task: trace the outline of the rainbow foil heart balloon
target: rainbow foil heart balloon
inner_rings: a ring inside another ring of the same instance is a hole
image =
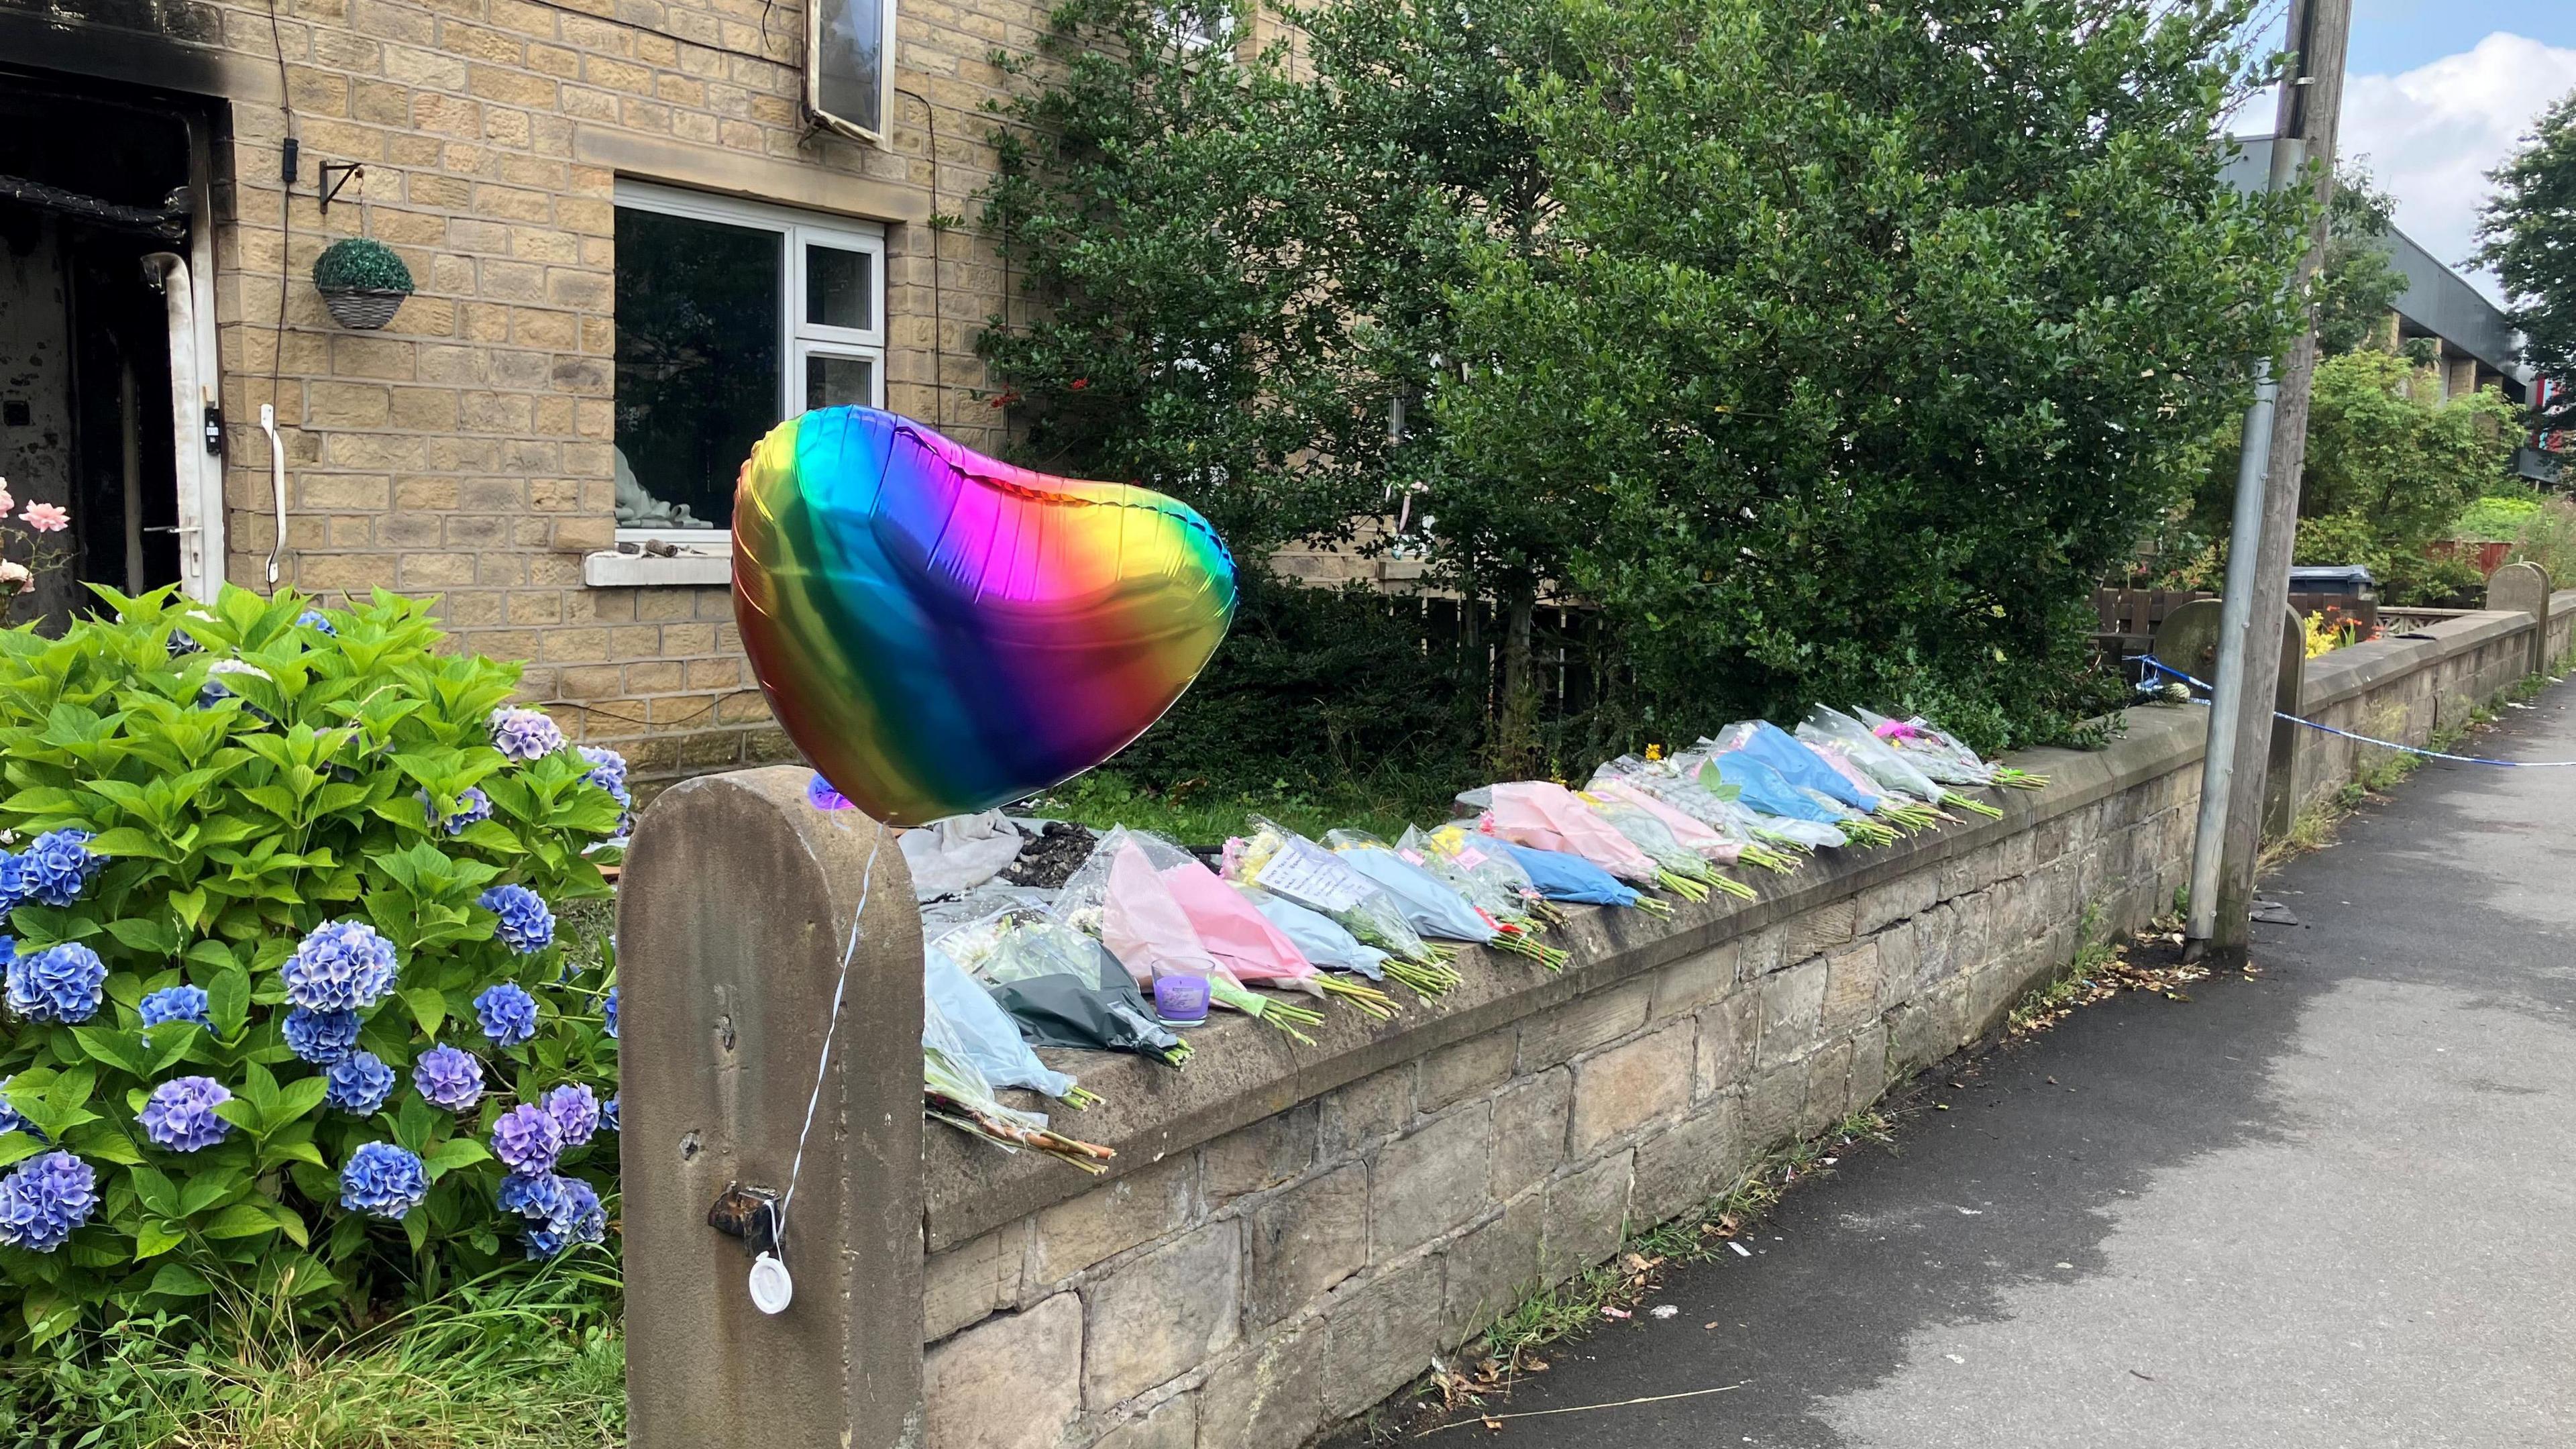
[[[840,792],[875,817],[903,825],[994,807],[1062,782],[1106,760],[1157,720],[1210,660],[1237,604],[1233,559],[1205,519],[1183,503],[1140,487],[1057,478],[981,456],[915,422],[874,409],[843,407],[808,412],[777,427],[757,447],[738,479],[733,529],[736,612],[752,667],[790,738]]]

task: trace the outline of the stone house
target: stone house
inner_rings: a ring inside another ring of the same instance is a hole
[[[972,342],[1007,290],[990,242],[933,218],[968,214],[993,165],[983,105],[1006,84],[992,54],[1034,50],[1044,7],[1020,0],[0,0],[0,471],[19,497],[70,505],[80,578],[119,587],[285,586],[332,597],[383,587],[433,596],[464,647],[527,662],[524,691],[578,739],[617,745],[644,779],[794,756],[748,673],[732,623],[725,527],[738,463],[769,425],[812,404],[871,402],[932,423],[973,447],[999,441]],[[323,247],[351,235],[388,243],[417,288],[381,331],[341,325],[310,277]]]

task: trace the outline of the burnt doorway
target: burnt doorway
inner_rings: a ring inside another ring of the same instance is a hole
[[[0,70],[0,257],[0,468],[16,506],[50,503],[69,511],[70,527],[41,541],[68,556],[10,611],[9,623],[41,618],[52,628],[99,606],[90,583],[129,593],[191,581],[186,566],[211,418],[192,416],[210,395],[197,387],[193,267],[204,224],[203,122],[181,103],[99,84]]]

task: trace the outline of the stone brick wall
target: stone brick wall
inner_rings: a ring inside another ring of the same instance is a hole
[[[1468,973],[1499,982],[1491,996],[1458,1004],[1474,1029],[1442,1032],[1436,1020],[1377,1028],[1393,1046],[1375,1055],[1329,1035],[1267,1087],[1251,1078],[1272,1056],[1249,1023],[1212,1027],[1183,1073],[1075,1053],[1086,1081],[1111,1101],[1074,1124],[1138,1156],[1109,1183],[1020,1212],[1017,1186],[1073,1187],[1057,1165],[1012,1161],[932,1135],[925,1317],[926,1442],[931,1449],[1016,1449],[1063,1445],[1294,1449],[1323,1426],[1367,1410],[1539,1286],[1609,1257],[1627,1230],[1677,1214],[1730,1185],[1759,1148],[1831,1124],[1983,1032],[2025,988],[2070,960],[2082,922],[2103,931],[2140,923],[2168,903],[2186,868],[2199,739],[2197,714],[2143,711],[2129,738],[2101,756],[2051,758],[2061,784],[2001,822],[1906,842],[1864,865],[1820,861],[1752,906],[1685,908],[1670,929],[1632,940],[1601,935],[1596,912],[1568,934],[1581,954],[1562,979],[1506,957],[1480,958]],[[1250,1093],[1262,1116],[1195,1142],[1156,1143],[1147,1120],[1193,1110],[1192,1076],[1234,1065],[1218,1093]]]
[[[525,689],[580,739],[618,743],[644,778],[792,756],[745,671],[723,588],[585,588],[582,554],[612,546],[613,187],[620,176],[743,195],[887,225],[888,405],[987,444],[999,415],[968,396],[984,378],[971,344],[986,317],[1005,308],[1003,273],[989,243],[970,229],[934,233],[933,210],[957,215],[992,173],[984,104],[1004,89],[992,53],[1033,51],[1045,8],[1033,0],[897,0],[896,95],[886,145],[864,145],[808,128],[800,110],[803,6],[762,0],[279,0],[274,11],[246,0],[119,6],[0,0],[11,63],[189,89],[210,97],[219,135],[214,159],[220,395],[229,426],[225,524],[230,578],[258,586],[276,529],[258,407],[275,403],[290,472],[284,582],[326,596],[386,587],[436,596],[464,648],[529,662]],[[401,253],[419,288],[383,332],[352,332],[330,321],[309,280],[313,258],[332,239],[363,232]],[[321,162],[365,163],[325,214],[314,183]],[[300,182],[289,197],[279,179],[282,141],[301,138]]]
[[[1456,995],[1373,1029],[1337,1014],[1303,1050],[1239,1019],[1204,1028],[1193,1064],[1180,1073],[1089,1053],[1048,1054],[1109,1099],[1069,1126],[1120,1151],[1118,1174],[1098,1185],[1045,1160],[1002,1156],[945,1131],[926,1138],[925,1419],[927,1449],[1292,1449],[1395,1392],[1533,1290],[1611,1256],[1627,1232],[1681,1213],[1731,1186],[1762,1148],[1827,1126],[1990,1030],[2024,990],[2069,963],[2084,933],[2126,930],[2167,911],[2187,871],[2205,710],[2143,707],[2107,751],[2019,759],[2056,780],[2050,791],[2006,801],[2007,818],[1814,862],[1747,902],[1684,906],[1662,927],[1621,911],[1584,913],[1561,934],[1576,960],[1556,978],[1513,958],[1481,957]],[[2330,721],[2417,745],[2518,681],[2529,656],[2527,615],[2472,617],[2316,660],[2308,696]],[[2303,731],[2297,776],[2310,802],[2371,761],[2341,740]],[[2553,656],[2569,651],[2568,613],[2555,611]]]

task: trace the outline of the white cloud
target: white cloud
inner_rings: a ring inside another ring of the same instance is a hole
[[[2493,190],[2485,175],[2510,155],[2547,105],[2576,86],[2576,51],[2497,31],[2469,50],[2394,76],[2348,76],[2338,150],[2345,158],[2365,160],[2380,187],[2396,197],[2396,224],[2438,258],[2459,266],[2473,249],[2478,215]],[[2480,272],[2471,278],[2492,295],[2499,291],[2492,277]],[[2245,117],[2270,116],[2270,106],[2249,107]]]

